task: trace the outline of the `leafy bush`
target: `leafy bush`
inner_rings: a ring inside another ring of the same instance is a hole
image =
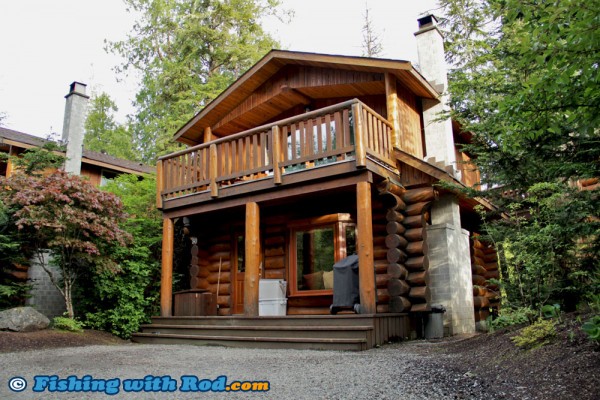
[[[600,315],[596,315],[582,325],[581,329],[587,334],[589,339],[600,343]]]
[[[552,305],[544,305],[541,309],[541,313],[543,318],[548,319],[552,319],[554,318],[561,322],[560,308],[560,304],[554,304]]]
[[[149,317],[157,312],[160,284],[160,262],[162,231],[162,218],[155,206],[156,181],[154,176],[150,175],[141,180],[135,175],[120,175],[104,188],[121,198],[129,217],[120,227],[132,236],[133,240],[129,246],[111,248],[111,256],[118,264],[118,270],[114,275],[107,271],[91,272],[80,278],[86,283],[79,285],[87,289],[79,293],[78,312],[85,316],[85,321],[88,326],[110,332],[122,338],[129,338],[132,332],[136,332],[141,324],[149,321]]]
[[[54,317],[52,323],[52,327],[55,329],[73,332],[83,332],[83,327],[81,323],[77,320],[72,318],[66,317]]]
[[[555,325],[556,327],[556,322],[552,320],[545,320],[541,319],[533,324],[522,329],[519,334],[510,339],[519,347],[527,349],[531,349],[543,346],[550,343],[556,334]]]
[[[490,318],[488,325],[491,331],[511,326],[530,322],[536,313],[529,308],[525,307],[520,307],[515,309],[507,308],[501,309],[501,313],[497,318],[493,319]]]
[[[23,300],[29,296],[29,292],[32,286],[33,285],[25,283],[17,282],[9,282],[5,284],[0,284],[0,310],[11,308],[17,306],[23,305]]]

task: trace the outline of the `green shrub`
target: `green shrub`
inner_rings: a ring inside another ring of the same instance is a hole
[[[73,332],[83,332],[83,327],[81,323],[75,319],[70,318],[66,317],[55,317],[52,322],[52,327],[55,329]]]
[[[596,342],[600,342],[600,315],[596,315],[582,325],[581,329],[587,334],[589,339]]]
[[[511,326],[530,322],[535,314],[535,312],[529,308],[525,307],[520,307],[515,309],[507,308],[501,309],[501,313],[498,317],[494,319],[490,319],[488,326],[492,332],[496,330]]]
[[[544,305],[541,309],[541,311],[543,318],[548,319],[557,318],[555,319],[561,320],[560,311],[560,305],[558,304],[555,304],[551,305]]]
[[[545,320],[541,319],[533,324],[522,329],[519,334],[511,338],[511,339],[516,346],[527,349],[531,349],[543,346],[550,343],[556,334],[555,325],[556,327],[556,322],[552,320]]]

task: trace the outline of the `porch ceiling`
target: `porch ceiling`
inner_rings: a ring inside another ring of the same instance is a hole
[[[212,127],[212,133],[220,137],[238,133],[274,121],[282,119],[282,115],[296,107],[308,107],[314,100],[332,98],[350,98],[381,94],[385,94],[385,85],[382,81],[360,83],[292,88],[284,87],[280,89],[279,93],[261,102],[256,103],[249,107],[241,114],[235,116],[231,114],[226,116]]]
[[[379,73],[391,73],[406,87],[418,96],[425,98],[437,98],[439,94],[414,68],[408,61],[345,56],[272,50],[234,83],[180,129],[174,136],[175,140],[192,145],[200,143],[205,128],[209,127],[221,135],[226,135],[259,125],[296,106],[308,103],[312,99],[353,96],[384,93],[383,82],[375,82],[346,85],[323,86],[293,89],[282,87],[280,92],[263,104],[253,109],[251,115],[241,115],[226,122],[222,122],[225,117],[246,99],[258,88],[272,77],[286,65],[296,65],[349,71]]]

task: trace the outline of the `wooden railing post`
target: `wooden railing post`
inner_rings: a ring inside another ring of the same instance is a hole
[[[174,224],[172,219],[164,217],[163,222],[162,260],[161,267],[161,290],[160,294],[161,312],[161,317],[167,317],[172,316],[172,286],[173,264],[174,234]]]
[[[359,261],[359,290],[361,309],[362,313],[372,314],[376,313],[375,285],[374,268],[373,242],[372,223],[371,185],[368,181],[357,183],[357,250]]]
[[[271,131],[272,137],[272,155],[274,184],[278,185],[282,183],[282,173],[280,165],[281,159],[281,138],[280,129],[278,125],[273,126]]]
[[[245,248],[246,266],[244,280],[244,315],[249,316],[258,316],[259,289],[260,271],[261,252],[260,241],[260,212],[258,204],[254,202],[246,203],[245,240]]]
[[[210,189],[211,197],[215,198],[218,197],[218,186],[216,181],[218,173],[218,164],[217,145],[213,143],[209,148],[209,167]]]
[[[358,167],[366,167],[366,156],[365,133],[365,127],[362,112],[362,108],[360,103],[356,103],[352,105],[352,112],[354,125],[355,143],[356,165]]]
[[[164,190],[164,181],[163,164],[163,160],[158,160],[156,167],[156,207],[161,210],[163,206],[162,191]]]

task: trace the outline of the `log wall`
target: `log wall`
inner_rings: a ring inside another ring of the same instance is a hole
[[[378,188],[381,199],[386,209],[385,220],[385,244],[387,249],[385,263],[386,267],[387,307],[378,308],[378,312],[417,312],[430,310],[430,299],[428,265],[425,226],[429,218],[428,208],[430,203],[436,196],[432,187],[407,190],[400,186],[385,180]]]
[[[207,289],[210,293],[217,294],[218,315],[231,315],[232,267],[233,262],[232,257],[233,252],[231,235],[227,232],[219,231],[213,236],[205,238],[199,238],[196,244],[192,245],[191,251],[190,276],[190,288]],[[221,272],[219,277],[219,268]]]
[[[498,286],[489,282],[490,279],[499,279],[498,257],[496,249],[492,245],[479,240],[478,236],[475,234],[471,242],[471,256],[473,287],[475,322],[485,321],[491,312],[497,311],[500,306],[500,294]]]

